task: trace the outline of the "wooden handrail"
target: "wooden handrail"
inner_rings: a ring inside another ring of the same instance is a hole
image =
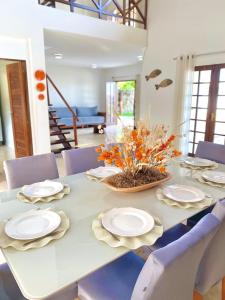
[[[148,0],[128,0],[130,1],[123,0],[121,5],[118,0],[109,0],[104,3],[100,1],[95,0],[91,0],[93,6],[77,3],[76,0],[38,0],[39,4],[49,6],[56,7],[56,3],[60,3],[69,6],[71,12],[74,12],[76,8],[85,10],[97,13],[99,18],[102,19],[102,16],[107,15],[105,16],[113,17],[118,19],[122,19],[122,23],[131,26],[131,22],[134,23],[138,23],[143,25],[146,30],[147,26],[147,4]],[[107,8],[110,4],[114,5],[118,12],[116,13],[107,10]],[[144,12],[143,13],[140,7],[140,3],[143,3]],[[135,12],[139,18],[132,17],[132,14]]]
[[[57,93],[68,109],[71,112],[73,120],[73,125],[74,137],[76,147],[78,145],[77,130],[77,125],[76,123],[78,119],[77,116],[74,111],[68,103],[53,81],[49,76],[50,75],[46,74],[47,84],[47,89],[48,101],[48,105],[50,105],[49,92],[48,83],[49,81]]]

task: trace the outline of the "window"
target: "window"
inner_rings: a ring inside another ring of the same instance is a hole
[[[190,127],[189,138],[189,154],[194,155],[199,141],[208,141],[220,144],[225,144],[225,64],[218,64],[220,65],[199,66],[195,67],[191,109]]]

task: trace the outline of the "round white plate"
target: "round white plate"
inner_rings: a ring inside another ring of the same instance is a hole
[[[10,237],[14,239],[21,240],[25,240],[36,239],[47,235],[55,230],[60,225],[61,221],[60,216],[56,213],[52,211],[42,210],[34,211],[36,210],[32,210],[27,212],[20,214],[14,217],[7,222],[5,226],[5,233]]]
[[[213,171],[205,171],[207,172],[203,172],[201,175],[205,180],[210,181],[212,182],[221,184],[225,184],[225,172]]]
[[[25,186],[22,188],[22,192],[25,196],[30,197],[48,197],[56,194],[63,190],[63,186],[62,183],[58,182],[51,181],[49,180],[45,180],[47,181],[40,182]]]
[[[198,167],[209,167],[214,165],[216,163],[214,162],[206,159],[202,159],[197,157],[195,158],[188,158],[183,161],[186,163],[186,164]]]
[[[87,171],[87,174],[92,176],[100,178],[104,178],[117,174],[121,172],[121,169],[118,168],[113,166],[106,166],[104,167],[99,167],[95,169],[90,169],[92,170]]]
[[[163,194],[168,198],[178,202],[197,202],[202,200],[205,199],[205,194],[200,190],[196,188],[191,186],[181,185],[170,185],[163,188]]]
[[[154,220],[152,216],[146,212],[142,210],[134,208],[127,207],[125,208],[115,208],[105,213],[102,219],[102,224],[105,229],[114,234],[120,236],[128,237],[132,237],[142,235],[150,231],[154,226]]]

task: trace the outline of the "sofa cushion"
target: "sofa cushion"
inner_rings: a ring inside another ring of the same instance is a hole
[[[93,125],[104,124],[105,120],[104,117],[100,116],[91,116],[89,117],[79,117],[79,121],[77,121],[77,126],[86,125]],[[73,122],[72,117],[66,117],[68,118],[63,118],[59,121],[62,123],[66,125],[67,126],[73,126]]]
[[[77,116],[80,117],[86,117],[93,116],[97,116],[98,112],[98,110],[97,106],[93,106],[95,107],[76,107]]]
[[[58,117],[63,118],[72,117],[72,114],[71,113],[67,107],[54,107],[53,109],[55,110]],[[76,109],[75,107],[71,107],[75,113],[76,113]]]
[[[87,117],[78,117],[79,119],[80,120],[76,123],[79,125],[91,125],[104,124],[104,117],[100,116],[91,116]]]

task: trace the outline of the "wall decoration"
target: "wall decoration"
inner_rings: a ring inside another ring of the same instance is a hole
[[[163,88],[167,87],[173,83],[174,82],[170,79],[166,79],[160,82],[160,83],[155,85],[157,91],[159,88]]]
[[[44,94],[38,94],[38,99],[41,101],[43,101],[45,98]]]
[[[44,91],[46,87],[44,83],[37,83],[36,87],[37,91],[42,92]]]
[[[46,75],[44,71],[42,70],[38,70],[36,71],[35,72],[35,76],[36,80],[41,81],[45,79]]]
[[[167,79],[162,80],[159,84],[155,84],[155,87],[157,91],[160,88],[165,88],[172,84],[173,82],[173,80],[167,78]],[[150,73],[150,74],[145,76],[146,81],[150,81],[148,80],[153,79],[159,76],[162,72],[160,69],[156,69],[151,72]]]
[[[146,81],[148,81],[150,79],[156,78],[158,76],[163,72],[159,69],[154,69],[156,70],[153,70],[150,74],[145,76]]]

